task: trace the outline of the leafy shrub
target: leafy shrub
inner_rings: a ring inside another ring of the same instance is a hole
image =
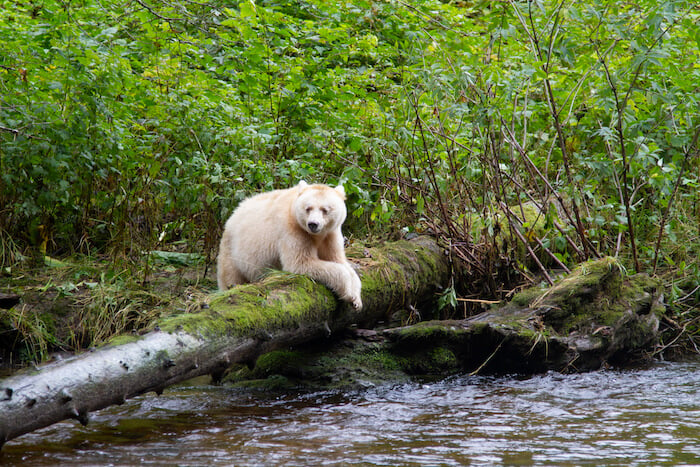
[[[423,228],[449,240],[494,294],[505,285],[501,268],[516,265],[523,272],[550,265],[565,267],[592,256],[612,254],[626,258],[633,269],[654,271],[658,265],[697,261],[699,192],[697,144],[699,19],[697,4],[687,1],[596,2],[438,2],[303,1],[181,2],[148,1],[113,4],[84,0],[76,4],[49,0],[36,5],[12,0],[0,13],[0,229],[7,244],[48,248],[52,253],[108,251],[115,257],[141,261],[144,252],[180,239],[212,259],[223,222],[239,201],[252,192],[290,185],[301,179],[346,184],[351,214],[348,225],[357,232]]]

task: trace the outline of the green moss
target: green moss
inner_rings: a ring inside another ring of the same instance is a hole
[[[600,260],[584,263],[554,285],[546,290],[534,288],[521,292],[512,303],[518,306],[528,306],[532,308],[541,310],[544,317],[545,323],[557,329],[572,328],[571,320],[576,321],[580,315],[590,316],[592,311],[606,306],[606,302],[613,302],[620,296],[623,277],[621,268],[614,258],[604,258]]]
[[[375,344],[369,343],[362,343],[352,342],[345,347],[347,351],[342,353],[336,352],[315,355],[311,361],[314,368],[314,374],[318,371],[332,373],[337,371],[359,373],[366,373],[387,367],[388,368],[395,366],[378,348]]]
[[[659,319],[664,310],[660,302],[660,283],[642,274],[625,277],[622,268],[614,258],[602,259],[581,264],[572,273],[558,281],[555,285],[545,290],[535,287],[521,292],[509,304],[493,310],[489,319],[492,326],[503,326],[513,331],[513,335],[523,348],[536,343],[548,342],[549,347],[554,340],[569,336],[573,333],[592,339],[616,339],[614,346],[634,348],[654,337]],[[609,342],[600,348],[614,345]]]
[[[363,300],[368,307],[373,307],[375,303],[381,303],[383,308],[387,308],[386,303],[392,304],[387,310],[387,315],[396,308],[404,306],[406,291],[410,290],[414,296],[430,296],[431,290],[435,288],[437,284],[442,284],[448,275],[448,263],[440,255],[436,255],[429,250],[435,246],[432,240],[424,240],[420,237],[413,241],[399,241],[384,244],[381,249],[377,248],[367,248],[356,245],[348,251],[348,256],[358,263],[363,266],[362,281],[363,291]]]
[[[453,337],[461,331],[465,333],[474,333],[473,328],[465,329],[461,329],[461,324],[455,321],[455,327],[449,328],[449,321],[425,321],[412,326],[406,327],[395,332],[394,335],[395,342],[399,345],[409,344],[411,345],[425,343],[425,344],[439,342],[449,337]]]
[[[289,376],[300,372],[299,368],[304,365],[307,359],[306,355],[299,351],[279,350],[266,353],[258,358],[252,371],[252,375],[257,378],[263,378],[277,374]]]
[[[117,346],[126,344],[138,341],[139,337],[135,335],[131,334],[122,334],[124,335],[119,335],[112,338],[104,344],[107,346]]]
[[[393,356],[394,359],[403,371],[412,375],[439,375],[452,374],[461,370],[461,363],[453,351],[447,347],[426,342],[426,347],[416,347],[410,350],[405,349],[401,352]]]
[[[200,335],[210,338],[229,335],[250,336],[268,333],[278,329],[293,327],[302,322],[324,322],[337,305],[336,299],[327,287],[314,283],[309,277],[278,272],[257,283],[244,285],[213,295],[208,308],[197,313],[180,315],[166,319],[160,325],[162,330],[170,332],[180,329],[194,335]]]
[[[371,257],[371,268],[365,268],[364,273],[362,275],[363,299],[371,307],[372,302],[384,300],[388,297],[395,295],[398,290],[406,290],[409,286],[405,279],[405,274],[404,269],[406,260],[393,245],[382,250],[376,249],[370,249],[369,254]]]
[[[446,370],[450,370],[459,366],[458,360],[454,353],[449,349],[442,347],[435,347],[428,354],[429,359],[433,367],[434,367],[442,372]]]
[[[515,295],[511,301],[514,304],[522,307],[529,306],[533,301],[542,296],[543,292],[544,292],[542,288],[538,286],[534,286],[525,289]]]
[[[294,350],[284,350],[271,352],[260,357],[252,370],[244,366],[239,367],[226,378],[227,383],[237,386],[252,387],[264,389],[274,389],[280,387],[278,383],[283,378],[289,387],[316,389],[326,389],[363,387],[369,384],[381,384],[388,381],[405,381],[409,377],[403,372],[404,364],[403,359],[392,354],[379,342],[369,342],[359,339],[327,343],[323,343]]]
[[[627,323],[626,316],[629,312],[646,314],[656,301],[653,297],[657,297],[659,293],[659,282],[641,274],[625,278],[622,268],[614,258],[607,257],[596,261],[585,262],[552,287],[530,301],[531,295],[526,295],[529,305],[534,309],[539,310],[546,324],[562,334],[568,334],[574,331],[606,326],[614,327],[623,320]],[[657,307],[655,313],[663,313],[663,307]]]
[[[349,369],[354,368],[362,371],[365,375],[372,372],[378,375],[382,373],[389,372],[399,371],[402,367],[400,362],[395,355],[392,354],[376,345],[369,345],[362,347],[358,347],[356,351],[350,353],[339,359],[333,359],[327,362],[332,365],[338,364]]]
[[[383,349],[372,352],[367,360],[374,368],[380,371],[389,371],[391,372],[400,371],[402,367],[400,361],[397,356]],[[362,361],[358,362],[362,364]]]

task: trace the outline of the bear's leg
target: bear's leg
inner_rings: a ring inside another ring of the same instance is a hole
[[[344,245],[344,240],[340,228],[329,233],[324,240],[318,247],[318,257],[322,260],[333,262],[347,267],[348,273],[347,297],[361,297],[361,281],[358,274],[353,267],[348,261],[345,254]],[[355,300],[350,300],[356,308],[361,308],[361,300],[358,300],[359,307],[356,305]]]
[[[358,273],[349,262],[348,263],[346,259],[345,265],[346,264],[349,270],[349,274],[351,281],[350,290],[352,295],[350,296],[361,297],[361,289],[362,287],[361,280]],[[361,299],[360,301],[360,305],[358,309],[362,308]]]
[[[312,258],[302,258],[298,256],[282,257],[282,266],[284,270],[294,273],[306,275],[314,280],[323,284],[330,288],[343,300],[351,303],[358,310],[362,308],[360,279],[348,263],[339,263]]]
[[[228,289],[237,284],[243,284],[248,282],[229,257],[222,260],[220,256],[217,269],[217,280],[219,289],[223,291]]]
[[[217,260],[217,280],[219,289],[223,291],[234,285],[245,283],[248,282],[236,265],[232,256],[231,237],[225,231],[220,245],[219,254]]]
[[[311,271],[303,273],[324,284],[330,288],[343,300],[351,303],[356,310],[362,309],[361,290],[360,279],[348,263],[343,264],[319,260],[315,260],[309,267]]]

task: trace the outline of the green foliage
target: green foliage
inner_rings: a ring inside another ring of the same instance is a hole
[[[147,253],[181,240],[191,252],[213,258],[223,222],[241,199],[253,192],[287,186],[301,179],[346,184],[352,232],[428,228],[451,242],[494,296],[508,281],[499,265],[515,265],[522,271],[553,265],[569,266],[590,257],[614,254],[642,271],[688,263],[684,271],[697,271],[700,176],[697,139],[700,68],[699,7],[692,1],[586,2],[460,2],[290,1],[194,2],[147,0],[136,2],[24,2],[3,0],[0,14],[0,226],[3,266],[17,259],[13,251],[29,248],[56,253],[104,251],[140,264]],[[544,232],[524,215],[533,206],[542,213]]]

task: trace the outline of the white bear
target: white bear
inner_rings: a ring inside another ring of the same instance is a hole
[[[345,194],[343,186],[334,187],[320,184],[310,185],[303,181],[292,188],[258,194],[243,201],[226,222],[220,245],[217,269],[218,286],[222,291],[234,285],[258,280],[270,268],[306,275],[330,288],[342,299],[349,302],[358,310],[362,308],[360,279],[346,258],[341,226],[346,218]]]

